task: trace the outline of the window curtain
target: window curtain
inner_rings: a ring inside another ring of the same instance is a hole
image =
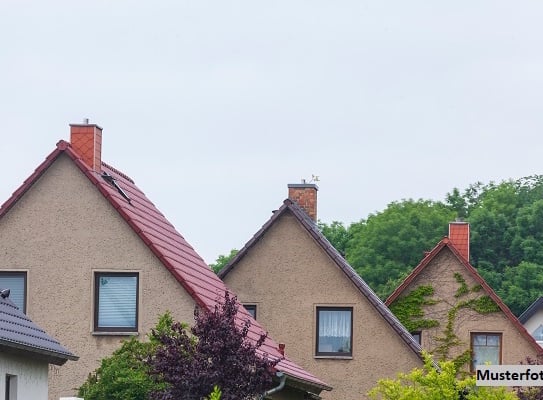
[[[319,341],[318,352],[350,352],[351,332],[352,332],[351,321],[351,310],[319,310]]]
[[[492,365],[500,365],[500,335],[475,335],[473,339],[473,361],[474,367],[477,365],[482,365],[488,363]]]
[[[99,306],[98,321],[98,326],[102,328],[111,328],[113,327],[126,328],[136,327],[137,276],[111,276],[103,275],[99,277],[99,297],[98,302]]]

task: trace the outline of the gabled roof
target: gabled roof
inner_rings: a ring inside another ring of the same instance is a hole
[[[471,264],[466,260],[448,237],[444,237],[423,259],[415,269],[405,279],[386,300],[385,303],[388,307],[394,302],[413,281],[436,257],[443,249],[448,248],[465,268],[468,272],[482,288],[484,291],[497,305],[510,322],[517,328],[520,333],[534,348],[539,353],[543,353],[543,349],[539,346],[535,340],[527,331],[517,318]]]
[[[9,298],[0,296],[0,352],[24,355],[29,358],[37,358],[53,364],[60,365],[64,364],[68,360],[77,360],[78,358],[65,348],[55,339],[50,336],[29,319]]]
[[[531,304],[518,318],[519,321],[523,324],[527,322],[535,313],[543,307],[543,296],[541,297],[540,297]]]
[[[212,311],[216,304],[221,301],[228,290],[224,284],[182,236],[127,175],[102,162],[102,171],[111,176],[123,193],[118,188],[102,178],[101,174],[93,170],[85,163],[68,142],[62,140],[57,143],[57,147],[33,173],[0,208],[1,219],[63,153],[68,156],[97,189],[117,211],[120,215],[190,295],[201,308]],[[277,370],[286,374],[288,379],[323,390],[330,390],[332,388],[279,353],[278,344],[268,337],[259,351],[273,359],[283,358],[276,366]],[[249,339],[256,342],[265,330],[258,322],[253,320],[244,308],[240,306],[236,322],[241,326],[245,320],[252,319],[248,335]],[[123,196],[124,192],[130,200]]]
[[[401,338],[413,352],[422,359],[420,346],[391,311],[385,305],[367,284],[346,261],[319,230],[316,224],[298,204],[289,199],[285,199],[280,209],[275,211],[273,215],[218,274],[221,279],[225,277],[231,270],[235,268],[238,262],[264,235],[283,214],[290,212],[307,231],[309,234],[360,292],[369,302],[381,316]]]

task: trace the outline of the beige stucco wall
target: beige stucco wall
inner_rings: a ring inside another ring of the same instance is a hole
[[[257,319],[264,325],[275,340],[286,344],[286,354],[312,373],[334,387],[333,392],[323,392],[323,399],[361,400],[379,378],[392,377],[399,371],[406,371],[421,365],[420,359],[409,349],[396,333],[378,314],[358,290],[290,213],[286,213],[277,220],[264,236],[246,255],[226,277],[225,282],[238,296],[241,302],[257,304]],[[352,359],[315,358],[316,321],[315,314],[318,305],[329,306],[353,306],[353,354]]]
[[[27,313],[31,319],[80,358],[77,362],[69,362],[61,367],[51,366],[49,370],[49,400],[57,400],[61,396],[73,396],[88,374],[98,366],[99,360],[117,348],[123,336],[93,335],[93,271],[139,271],[140,286],[139,309],[139,330],[141,338],[155,324],[159,315],[170,309],[175,319],[193,322],[194,302],[191,298],[98,191],[66,155],[62,155],[14,207],[0,221],[0,265],[3,270],[20,269],[28,271],[28,290]]]
[[[461,263],[448,248],[444,248],[404,291],[405,295],[420,285],[431,285],[435,291],[433,298],[437,300],[437,304],[425,307],[425,318],[439,321],[440,325],[435,328],[422,330],[422,347],[431,352],[438,344],[435,338],[443,335],[443,330],[447,323],[447,315],[452,306],[460,301],[484,295],[486,294],[482,291],[457,298],[454,296],[460,285],[453,274],[460,272],[469,288],[477,287],[477,282]],[[463,344],[451,350],[451,358],[470,348],[470,334],[479,332],[502,333],[502,364],[517,364],[529,355],[534,356],[536,352],[534,348],[520,333],[513,323],[501,312],[492,313],[483,315],[468,309],[461,309],[458,313],[454,326],[454,332]]]
[[[16,375],[16,388],[12,387],[10,388],[17,395],[17,399],[26,400],[46,400],[48,389],[47,385],[48,367],[47,362],[35,360],[30,356],[23,357],[12,354],[0,353],[0,392],[3,399],[6,388],[6,374],[12,375]]]

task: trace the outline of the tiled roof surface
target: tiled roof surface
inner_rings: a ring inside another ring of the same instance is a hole
[[[108,183],[96,172],[91,170],[81,159],[68,142],[60,141],[57,147],[0,209],[0,219],[46,170],[60,154],[64,153],[71,158],[74,162],[118,212],[162,263],[193,298],[200,307],[211,311],[223,297],[228,288],[224,284],[174,227],[135,184],[129,177],[103,162],[102,170],[112,176],[120,187],[130,198],[130,203],[122,196],[114,186]],[[285,357],[277,364],[276,369],[297,380],[324,390],[332,390],[329,386]],[[237,323],[240,327],[247,318],[252,319],[248,335],[249,339],[256,342],[265,330],[257,321],[253,320],[241,305],[238,312]],[[259,350],[274,359],[283,357],[278,349],[278,344],[272,339],[268,337]]]
[[[396,317],[365,282],[330,243],[320,231],[315,223],[300,206],[290,199],[285,199],[283,204],[262,227],[231,260],[219,273],[219,277],[223,278],[235,267],[237,263],[247,252],[253,246],[254,246],[279,217],[286,212],[291,212],[313,238],[336,264],[339,268],[376,310],[401,338],[411,350],[415,352],[422,360],[421,347]]]
[[[501,299],[476,270],[458,250],[448,237],[445,237],[428,253],[419,264],[394,292],[386,299],[385,304],[388,306],[394,302],[420,273],[428,266],[431,262],[444,248],[448,248],[459,260],[468,272],[483,289],[486,293],[498,306],[503,313],[518,330],[523,337],[531,344],[538,353],[543,354],[543,350]]]
[[[47,362],[59,365],[63,364],[68,360],[77,360],[78,358],[65,348],[55,339],[50,336],[35,324],[20,310],[15,305],[9,298],[2,298],[0,295],[0,349],[18,350],[29,354],[28,357],[36,357],[45,359]]]

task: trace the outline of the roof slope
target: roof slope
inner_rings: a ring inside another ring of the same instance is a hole
[[[402,339],[412,351],[414,351],[421,359],[421,347],[396,317],[385,305],[367,284],[346,261],[319,230],[315,222],[308,216],[306,212],[290,199],[285,199],[283,204],[262,227],[231,260],[218,274],[221,279],[225,277],[236,265],[239,260],[255,245],[280,216],[287,212],[291,212],[310,235],[320,246],[346,276],[384,319]]]
[[[59,156],[64,154],[71,158],[75,164],[109,202],[190,295],[200,307],[211,311],[223,297],[228,288],[224,284],[174,227],[135,184],[133,180],[116,169],[102,162],[102,171],[110,175],[123,193],[105,179],[97,172],[92,170],[73,149],[69,143],[61,140],[57,143],[57,147],[23,184],[13,194],[0,208],[1,219],[30,188]],[[275,368],[294,380],[325,390],[332,390],[329,386],[285,357]],[[260,352],[268,354],[270,358],[282,358],[283,356],[279,351],[277,343],[268,337],[260,348]],[[260,333],[265,331],[257,321],[251,320],[248,337],[255,342],[259,339]],[[251,318],[243,307],[239,307],[237,322],[240,326],[246,320]],[[123,194],[127,194],[129,201]]]
[[[538,310],[540,310],[543,305],[543,296],[541,297],[540,297],[531,304],[518,318],[519,321],[523,324],[527,322]]]
[[[466,260],[448,237],[445,237],[428,253],[419,264],[394,292],[386,299],[385,304],[388,306],[398,298],[411,283],[431,262],[444,248],[448,248],[465,268],[467,271],[483,289],[486,293],[498,306],[503,313],[518,330],[523,337],[531,344],[538,353],[543,353],[542,349],[501,299],[487,283],[471,264]]]
[[[64,364],[68,360],[77,360],[78,358],[65,348],[55,339],[50,336],[35,324],[7,297],[0,296],[0,348],[2,352],[13,353],[24,353],[30,358],[37,358],[53,364],[60,365]]]

